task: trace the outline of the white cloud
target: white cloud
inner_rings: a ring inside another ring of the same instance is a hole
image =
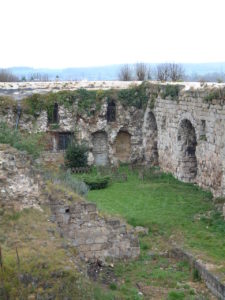
[[[223,0],[140,0],[34,0],[0,0],[0,24],[1,32],[0,55],[0,66],[5,67],[11,66],[58,67],[69,67],[99,65],[140,61],[153,62],[167,61],[192,62],[225,61],[225,44],[223,40],[225,24],[224,12],[225,4]]]

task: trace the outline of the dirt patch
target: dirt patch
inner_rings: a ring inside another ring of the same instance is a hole
[[[92,263],[89,264],[87,268],[87,273],[88,275],[92,280],[100,282],[101,284],[108,285],[112,284],[117,282],[117,279],[114,273],[114,271],[113,266],[109,266],[103,265],[103,263],[101,261],[97,260],[96,262]]]

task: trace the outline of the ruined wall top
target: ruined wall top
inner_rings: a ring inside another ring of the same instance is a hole
[[[115,89],[126,89],[133,85],[139,85],[143,82],[139,81],[63,81],[61,82],[54,81],[50,82],[0,82],[0,96],[10,96],[17,100],[19,100],[33,94],[43,94],[51,92],[57,92],[61,90],[66,90],[71,91],[76,90],[81,88],[93,90],[102,89],[100,90]],[[210,88],[225,87],[225,83],[211,83],[189,82],[177,82],[173,83],[169,82],[171,84],[181,85],[184,90],[194,90],[198,89],[202,90],[206,88]],[[149,83],[155,84],[159,84],[159,82],[153,81]],[[168,84],[168,83],[160,83],[161,86]]]

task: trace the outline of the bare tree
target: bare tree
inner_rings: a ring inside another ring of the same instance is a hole
[[[168,81],[169,79],[169,67],[167,63],[165,63],[157,65],[156,70],[156,77],[158,81],[163,81],[161,82]]]
[[[156,73],[156,77],[158,81],[171,81],[175,82],[176,81],[180,81],[184,79],[185,73],[182,65],[174,63],[165,63],[157,65]]]
[[[144,63],[136,63],[135,67],[135,71],[136,79],[139,81],[143,81],[147,79],[148,75],[148,68],[146,64]]]
[[[147,79],[150,80],[152,79],[152,70],[150,66],[149,66],[147,70]]]
[[[131,67],[127,64],[126,64],[122,66],[121,67],[119,71],[119,75],[118,76],[120,81],[131,81],[132,79],[132,71]]]
[[[0,82],[15,82],[19,81],[19,78],[11,73],[11,72],[6,69],[2,69],[1,71],[0,69]]]
[[[173,63],[169,63],[168,65],[169,71],[169,76],[171,81],[175,82],[180,81],[184,79],[184,74],[185,74],[183,66],[180,64]]]
[[[32,75],[31,73],[29,80],[31,81],[44,82],[49,81],[48,74],[40,73],[33,73]]]

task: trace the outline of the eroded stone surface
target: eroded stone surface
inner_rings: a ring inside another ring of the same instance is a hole
[[[96,209],[96,204],[80,201],[69,203],[55,198],[50,195],[50,202],[54,219],[58,224],[61,231],[62,235],[69,239],[72,245],[75,246],[83,259],[88,260],[98,259],[103,261],[107,258],[122,259],[135,258],[139,256],[140,252],[138,237],[134,235],[133,231],[128,229],[127,226],[118,219],[108,219],[100,216]],[[66,198],[64,195],[64,201]]]
[[[20,152],[13,148],[9,147],[9,145],[4,145],[0,144],[0,206],[6,208],[13,208],[16,210],[21,210],[25,208],[31,208],[31,207],[40,209],[40,203],[41,205],[39,188],[40,182],[40,178],[34,174],[29,156],[26,153]]]
[[[209,102],[205,101],[205,96],[209,95],[213,88],[224,88],[223,84],[212,84],[202,85],[198,83],[181,83],[178,97],[165,96],[160,92],[167,84],[155,85],[157,92],[152,93],[151,88],[147,91],[149,98],[149,103],[145,111],[131,106],[123,107],[119,101],[115,101],[114,115],[111,120],[108,115],[107,99],[104,100],[99,111],[94,109],[90,115],[86,112],[80,113],[75,105],[69,109],[59,105],[59,120],[58,129],[53,131],[48,127],[46,112],[41,113],[36,119],[31,115],[22,114],[19,124],[19,129],[30,131],[51,131],[52,145],[52,150],[57,151],[57,134],[65,132],[72,133],[76,131],[79,139],[87,141],[90,150],[88,157],[89,164],[96,162],[96,154],[99,150],[94,143],[93,137],[100,131],[102,136],[107,136],[107,147],[104,140],[100,141],[99,147],[104,144],[101,155],[108,158],[103,161],[116,165],[120,160],[125,161],[143,163],[150,165],[159,165],[164,171],[173,173],[178,178],[184,181],[193,182],[206,189],[210,189],[215,196],[225,196],[225,101],[220,99],[213,99]],[[42,88],[46,92],[52,89],[54,91],[58,89],[72,90],[81,87],[92,88],[96,89],[101,88],[106,89],[110,87],[121,88],[127,88],[130,83],[109,82],[79,83],[73,82],[64,86],[60,83],[42,84],[33,85],[33,92]],[[0,112],[0,119],[15,127],[16,113],[9,106],[8,111]],[[6,84],[5,89],[16,90],[16,86],[10,87]],[[28,86],[24,87],[20,86],[20,91]],[[184,124],[190,124],[185,129]],[[123,133],[124,137],[120,137]]]
[[[0,144],[0,207],[9,209],[22,210],[25,208],[30,208],[41,209],[41,204],[50,204],[53,214],[54,219],[57,223],[62,234],[71,242],[72,246],[76,247],[81,257],[87,260],[94,259],[105,260],[107,257],[120,259],[131,258],[136,258],[140,253],[138,237],[134,234],[132,230],[128,230],[127,226],[118,219],[114,219],[101,217],[97,211],[95,204],[87,202],[77,196],[78,200],[73,202],[74,199],[65,190],[61,191],[54,188],[52,193],[45,190],[45,186],[40,176],[34,169],[30,158],[26,153],[18,151],[8,145],[4,145]],[[49,157],[45,157],[48,162]]]

